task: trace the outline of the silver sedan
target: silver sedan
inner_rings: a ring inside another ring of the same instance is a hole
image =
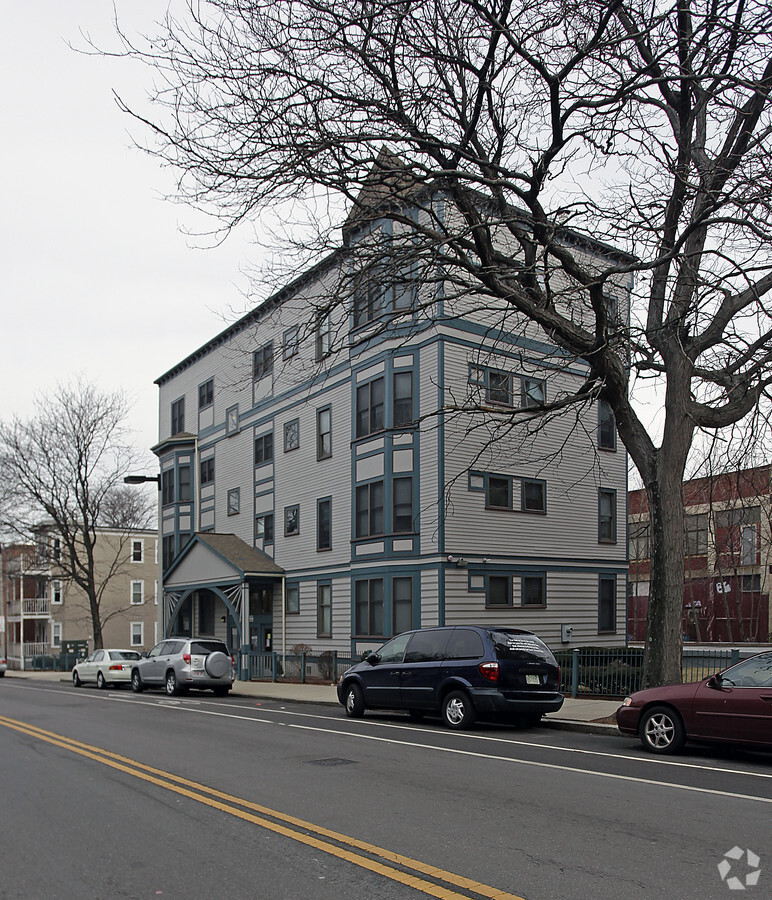
[[[95,651],[85,659],[75,664],[72,671],[72,679],[74,687],[80,687],[84,684],[94,683],[100,688],[105,688],[112,684],[129,684],[131,679],[131,667],[141,657],[138,651],[124,649],[101,649]]]

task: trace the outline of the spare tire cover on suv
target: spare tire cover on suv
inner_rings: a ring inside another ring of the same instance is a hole
[[[226,675],[230,669],[232,660],[223,653],[219,651],[214,651],[207,656],[205,660],[205,670],[212,678],[220,678]]]

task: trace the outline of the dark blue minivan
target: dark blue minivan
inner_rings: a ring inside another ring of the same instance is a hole
[[[337,687],[338,698],[349,717],[360,718],[368,708],[407,710],[413,720],[419,720],[427,713],[440,713],[446,725],[454,730],[471,727],[477,718],[506,716],[521,725],[537,725],[544,713],[558,711],[564,702],[560,689],[560,668],[548,647],[531,632],[513,628],[460,625],[416,630],[400,634],[345,672]]]

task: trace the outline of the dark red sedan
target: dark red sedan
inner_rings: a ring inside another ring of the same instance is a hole
[[[686,741],[725,743],[772,747],[772,652],[765,652],[742,661],[720,673],[695,683],[669,685],[639,691],[626,698],[615,714],[621,734],[638,736],[646,749],[657,754],[679,753]]]

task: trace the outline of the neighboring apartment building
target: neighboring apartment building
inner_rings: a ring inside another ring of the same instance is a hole
[[[768,642],[771,630],[769,590],[772,567],[772,502],[770,480],[772,468],[765,466],[686,481],[683,487],[686,518],[684,539],[686,556],[683,619],[684,640],[699,642]],[[628,628],[632,640],[644,641],[649,597],[650,545],[647,496],[643,489],[629,494],[629,591]]]
[[[82,589],[64,575],[60,564],[62,549],[60,540],[51,528],[42,528],[35,544],[8,544],[1,549],[2,563],[3,603],[5,622],[4,647],[9,667],[23,669],[38,664],[41,657],[59,657],[64,641],[87,641],[90,650],[94,646],[92,621],[87,598]],[[158,635],[157,572],[157,534],[154,530],[125,532],[102,527],[98,532],[95,553],[97,571],[102,579],[103,590],[100,600],[100,615],[103,627],[103,645],[144,650],[152,646]]]
[[[553,417],[540,431],[521,425],[490,440],[485,414],[436,415],[442,405],[472,397],[493,409],[526,408],[583,375],[580,365],[559,366],[545,336],[532,327],[502,330],[501,320],[470,302],[454,305],[437,279],[398,290],[387,282],[359,284],[350,303],[326,309],[320,298],[331,294],[350,264],[344,252],[330,257],[170,369],[156,381],[160,389],[160,530],[163,554],[163,632],[216,635],[241,652],[285,651],[302,642],[317,652],[360,653],[411,627],[461,623],[496,624],[533,630],[553,647],[565,643],[615,645],[625,642],[627,458],[607,409],[587,405],[580,427],[573,416]],[[621,283],[614,300],[620,316],[627,316],[628,285]],[[618,258],[612,250],[583,241],[586,253]],[[353,229],[343,236],[348,247],[360,238]]]

